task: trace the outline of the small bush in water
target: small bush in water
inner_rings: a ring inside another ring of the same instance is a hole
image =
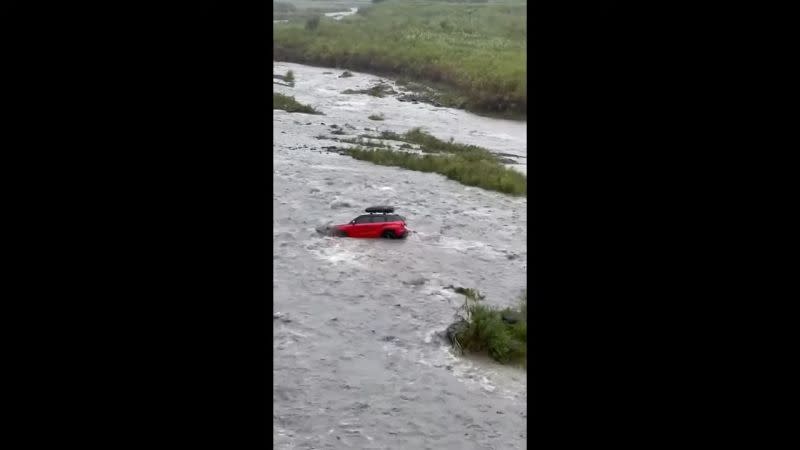
[[[456,336],[463,351],[474,353],[485,353],[497,361],[504,364],[518,364],[526,367],[527,341],[527,310],[526,306],[527,298],[525,293],[520,300],[519,309],[506,308],[501,311],[478,302],[478,291],[465,292],[469,313],[469,326]]]
[[[273,93],[273,109],[284,110],[291,113],[295,113],[322,114],[322,113],[314,109],[310,106],[302,104],[296,101],[294,97],[287,96],[279,93]]]

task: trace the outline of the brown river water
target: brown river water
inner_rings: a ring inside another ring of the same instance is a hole
[[[326,114],[312,115],[274,110],[273,179],[274,349],[273,431],[275,449],[520,449],[526,446],[527,385],[525,372],[483,359],[456,356],[440,333],[452,322],[464,299],[445,286],[475,287],[486,295],[486,302],[498,306],[513,305],[526,285],[527,259],[527,199],[465,186],[436,174],[379,166],[327,151],[323,147],[343,144],[316,137],[329,135],[334,124],[345,132],[339,139],[383,129],[400,133],[419,126],[437,137],[480,146],[514,157],[514,168],[526,172],[526,123],[486,118],[462,111],[364,95],[341,94],[346,89],[363,89],[389,79],[354,72],[353,78],[339,78],[342,70],[276,62],[272,72],[282,75],[292,69],[296,79],[294,87],[274,85],[274,91],[290,95]],[[364,207],[382,204],[394,205],[414,232],[405,240],[329,238],[315,231],[326,224],[346,222],[363,213]],[[366,117],[381,112],[386,119],[377,123]]]

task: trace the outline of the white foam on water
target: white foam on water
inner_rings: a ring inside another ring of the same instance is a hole
[[[335,20],[340,20],[344,17],[349,16],[354,14],[358,11],[358,7],[352,7],[349,11],[337,12],[325,13],[325,16],[328,17],[332,18]]]

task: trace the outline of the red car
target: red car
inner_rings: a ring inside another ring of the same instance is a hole
[[[359,216],[347,224],[335,225],[331,228],[332,234],[338,236],[358,238],[384,238],[395,239],[407,237],[409,231],[406,227],[405,219],[401,216],[393,214],[395,208],[387,206],[378,206],[368,208],[364,211],[370,214]]]

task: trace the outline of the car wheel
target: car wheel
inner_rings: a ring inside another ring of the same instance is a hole
[[[382,237],[389,239],[395,239],[396,237],[394,232],[390,230],[387,230],[383,232]]]

